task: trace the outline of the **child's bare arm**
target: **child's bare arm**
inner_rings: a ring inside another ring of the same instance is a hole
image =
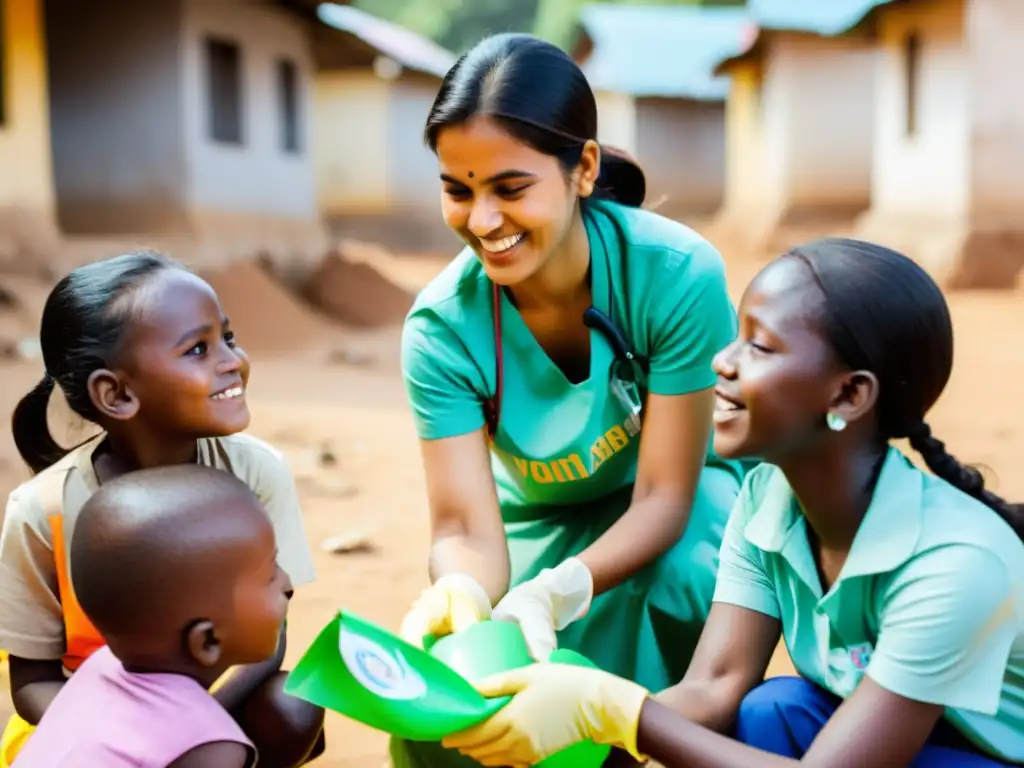
[[[19,716],[31,725],[38,725],[42,715],[59,692],[66,680],[63,674],[61,660],[33,660],[10,656],[9,661],[11,695],[14,707]]]
[[[241,743],[233,742],[214,742],[198,746],[186,753],[170,764],[167,768],[247,768],[251,763],[252,754],[250,749]]]

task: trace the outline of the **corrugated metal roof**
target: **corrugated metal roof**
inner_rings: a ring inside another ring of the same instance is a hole
[[[754,23],[764,29],[769,30],[810,32],[824,36],[833,36],[847,32],[862,21],[875,8],[892,2],[892,0],[748,0],[748,11]]]
[[[608,4],[590,4],[581,9],[581,25],[593,43],[593,51],[582,67],[594,89],[626,93],[636,96],[689,98],[703,100],[724,100],[728,90],[728,79],[713,76],[713,68],[718,62],[741,51],[748,17],[743,8],[660,6],[623,6]]]
[[[350,6],[343,6],[332,3],[323,3],[317,9],[318,18],[324,23],[339,30],[350,33],[404,67],[443,78],[457,59],[454,54],[430,40],[408,29],[384,20]]]
[[[719,74],[736,62],[758,55],[765,32],[803,32],[829,37],[840,35],[848,32],[860,23],[876,8],[890,4],[897,0],[747,0],[750,17],[755,31],[745,39],[745,44],[739,53],[723,57],[715,63],[714,71]]]

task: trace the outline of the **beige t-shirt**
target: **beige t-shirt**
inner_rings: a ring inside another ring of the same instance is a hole
[[[70,542],[75,520],[86,500],[100,487],[92,463],[93,453],[106,436],[101,434],[73,450],[66,457],[15,489],[8,498],[0,543],[0,648],[14,656],[37,660],[60,660],[67,649],[55,558],[53,530],[49,518],[56,510],[48,510],[41,491],[63,475],[62,529],[65,541]],[[229,472],[249,486],[266,509],[276,535],[279,563],[296,588],[314,581],[316,574],[304,528],[295,482],[283,455],[265,442],[243,433],[225,437],[198,440],[198,463]]]

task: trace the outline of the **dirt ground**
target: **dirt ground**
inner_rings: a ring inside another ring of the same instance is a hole
[[[408,604],[426,583],[427,521],[423,483],[416,442],[398,374],[398,331],[395,326],[359,331],[333,326],[298,304],[280,298],[249,269],[215,278],[242,343],[252,353],[254,368],[249,397],[253,415],[251,431],[288,453],[302,494],[307,530],[319,571],[319,582],[298,591],[290,615],[289,665],[293,663],[335,611],[343,607],[388,627],[396,627]],[[1010,498],[1024,498],[1024,474],[1013,480],[1012,459],[1024,455],[1024,412],[1018,406],[1021,379],[1024,374],[1024,347],[1012,330],[1024,321],[1024,302],[1019,294],[958,294],[951,298],[956,323],[957,351],[954,378],[933,415],[933,428],[958,456],[991,468],[995,487]],[[378,768],[384,761],[386,737],[361,726],[329,714],[327,756],[317,764],[333,768]],[[0,412],[7,413],[41,374],[38,362],[5,362],[0,369]],[[377,267],[410,291],[420,287],[444,262],[436,258],[410,257],[378,260]],[[30,330],[37,325],[39,301],[46,292],[25,283],[11,287],[0,274],[0,282],[24,301],[18,312],[0,307],[0,334],[23,322]],[[7,429],[0,430],[0,493],[5,493],[26,477]],[[323,542],[333,536],[367,536],[370,547],[336,555],[320,549]],[[737,298],[756,268],[750,260],[731,259],[729,264],[733,292]],[[0,711],[9,704],[2,696]]]

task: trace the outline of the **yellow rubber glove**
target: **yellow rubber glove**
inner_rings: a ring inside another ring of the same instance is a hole
[[[460,631],[482,620],[489,618],[491,613],[491,603],[485,589],[473,578],[464,574],[450,574],[443,576],[422,592],[402,622],[400,630],[401,638],[412,644],[422,648],[424,635],[440,636]]]
[[[544,569],[536,577],[513,588],[496,604],[491,619],[516,622],[522,630],[531,656],[538,661],[547,661],[550,655],[557,647],[556,633],[586,614],[592,601],[594,588],[592,575],[586,565],[576,557],[565,560],[554,569]]]
[[[514,694],[512,701],[483,723],[443,739],[443,745],[457,750],[485,766],[531,766],[559,751],[587,739],[626,750],[637,760],[644,761],[637,749],[637,731],[641,709],[649,693],[640,685],[600,670],[557,663],[541,663],[513,670],[476,683],[477,689],[488,698]]]

